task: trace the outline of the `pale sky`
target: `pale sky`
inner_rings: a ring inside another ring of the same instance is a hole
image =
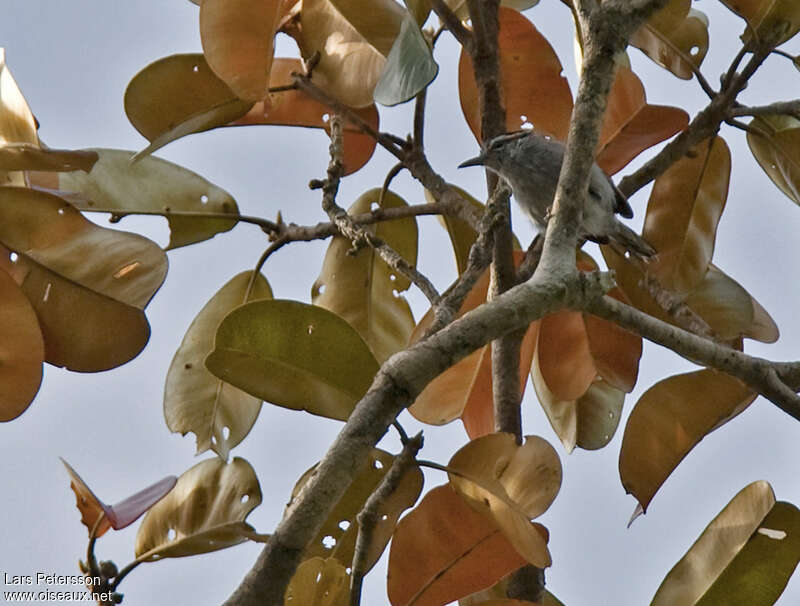
[[[153,334],[142,355],[120,368],[100,374],[82,375],[47,367],[39,395],[22,418],[0,426],[5,521],[0,527],[0,570],[9,574],[77,574],[77,559],[85,557],[86,537],[59,455],[68,460],[104,502],[114,503],[168,474],[178,475],[196,463],[194,438],[170,434],[163,421],[161,394],[169,362],[191,320],[212,294],[233,275],[252,266],[267,243],[265,235],[252,226],[242,225],[207,242],[169,253],[169,275],[147,310]],[[800,504],[800,425],[761,397],[746,412],[702,441],[659,490],[646,515],[625,529],[636,502],[621,487],[617,466],[623,426],[603,451],[565,453],[528,386],[524,406],[524,432],[544,436],[559,450],[565,480],[557,500],[540,521],[549,528],[554,566],[547,571],[547,587],[567,605],[600,604],[634,606],[649,602],[663,578],[708,523],[742,487],[758,479],[770,481],[778,499]],[[187,0],[119,2],[96,0],[6,0],[0,35],[7,62],[41,125],[40,135],[49,146],[63,148],[106,147],[137,150],[147,145],[124,116],[122,101],[127,82],[148,63],[170,54],[200,51],[196,6]],[[722,131],[732,150],[734,167],[727,207],[720,226],[714,261],[759,300],[781,328],[781,339],[772,346],[747,341],[745,351],[777,360],[800,358],[800,335],[795,302],[800,300],[800,270],[795,263],[800,210],[767,179],[749,153],[742,132]],[[307,190],[308,179],[323,177],[327,162],[327,137],[319,131],[255,126],[195,135],[169,145],[157,154],[193,170],[233,194],[243,213],[307,223],[323,220],[318,193]],[[260,480],[265,501],[247,520],[262,533],[275,527],[296,478],[320,458],[342,424],[266,404],[250,436],[232,453],[250,460]],[[142,565],[120,586],[128,604],[184,603],[213,604],[225,600],[254,561],[261,547],[248,544],[207,555]],[[435,50],[441,73],[430,90],[427,141],[434,168],[482,198],[482,171],[456,171],[457,163],[473,155],[478,148],[459,112],[455,76],[456,46],[446,33]],[[295,243],[271,259],[263,270],[277,297],[309,301],[326,243]],[[681,81],[657,67],[636,50],[631,50],[632,67],[644,81],[650,103],[679,103],[693,115],[705,99],[696,83]],[[693,3],[711,18],[712,46],[702,70],[714,84],[735,51],[742,24],[715,0]],[[553,43],[575,92],[571,20],[561,2],[546,0],[526,14]],[[750,105],[797,97],[799,73],[786,61],[775,57],[742,96]],[[456,275],[445,233],[433,220],[420,220],[422,270],[443,290]],[[626,400],[624,419],[642,392],[665,376],[694,369],[693,365],[656,346],[646,345],[637,388]],[[380,185],[394,158],[378,150],[370,166],[344,180],[338,202],[346,207],[363,191]],[[466,437],[457,421],[444,428],[427,428],[423,457],[445,463]],[[136,526],[107,534],[98,542],[97,556],[124,565],[133,558]],[[163,220],[127,218],[115,227],[140,232],[165,245],[167,233]],[[364,604],[385,604],[385,563],[368,577]],[[381,111],[382,128],[403,136],[409,131],[408,107]],[[404,174],[395,188],[410,203],[423,202],[422,190]],[[645,211],[648,188],[631,199],[637,228]],[[779,604],[800,604],[800,580],[794,578]],[[514,229],[525,245],[532,236],[532,228],[516,213]],[[408,296],[418,320],[426,308],[422,296],[413,290]],[[447,481],[441,473],[426,473],[426,490]],[[278,55],[294,55],[293,43],[286,38],[278,43]],[[400,418],[411,433],[419,427],[406,413]],[[392,434],[381,446],[397,452],[397,442]],[[797,38],[786,50],[800,52]]]

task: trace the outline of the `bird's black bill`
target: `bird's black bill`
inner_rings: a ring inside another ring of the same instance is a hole
[[[477,157],[469,159],[465,161],[458,165],[458,168],[461,168],[473,166],[480,166],[484,164],[484,158],[481,156],[477,156]]]

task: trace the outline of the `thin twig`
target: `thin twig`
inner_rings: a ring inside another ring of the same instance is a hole
[[[126,210],[103,208],[88,207],[79,209],[83,212],[89,212],[108,213],[112,215],[111,221],[115,223],[128,215],[141,216],[161,216],[167,218],[173,217],[180,218],[215,219],[222,219],[251,224],[259,226],[262,230],[268,233],[275,231],[277,227],[275,223],[266,219],[259,217],[220,212],[197,212],[193,211],[153,210],[149,211],[143,210]]]

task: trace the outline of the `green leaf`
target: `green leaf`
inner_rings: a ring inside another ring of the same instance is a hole
[[[206,359],[206,367],[218,377],[265,401],[281,406],[345,421],[356,404],[367,391],[379,366],[365,342],[347,322],[323,308],[294,301],[275,300],[251,302],[236,309],[222,321],[217,331],[214,349]]]
[[[410,287],[411,281],[388,266],[372,247],[364,247],[355,255],[349,254],[353,246],[348,238],[337,236],[332,239],[325,257],[320,275],[312,286],[312,302],[342,317],[358,332],[371,349],[380,364],[393,354],[405,348],[414,325],[413,315],[406,299],[398,295]],[[418,233],[415,217],[409,217],[364,227],[388,244],[413,266],[416,266]],[[362,194],[347,211],[352,214],[368,213],[380,198],[380,189],[375,188]],[[382,208],[397,208],[407,206],[406,201],[388,190],[384,196]]]
[[[757,606],[768,606],[777,602],[800,558],[800,511],[792,504],[776,501],[771,487],[766,481],[757,481],[741,490],[706,528],[698,539],[664,579],[653,600],[653,606],[665,606],[675,604],[693,604],[704,606],[723,604]]]
[[[10,421],[23,413],[34,398],[40,386],[42,377],[42,363],[44,359],[44,342],[35,312],[29,301],[9,273],[0,268],[0,334],[4,335],[0,341],[0,386],[0,422]]]
[[[135,549],[136,557],[144,561],[152,561],[169,557],[182,557],[214,551],[235,545],[248,540],[264,540],[266,536],[257,534],[244,520],[254,508],[261,503],[262,495],[258,481],[252,468],[246,460],[237,457],[231,463],[226,463],[215,457],[197,464],[181,475],[172,491],[149,510],[143,520],[137,533]]]
[[[272,292],[265,278],[260,273],[254,278],[249,298],[244,298],[254,273],[245,271],[232,278],[209,300],[193,321],[174,357],[167,374],[164,399],[164,413],[167,425],[170,430],[184,435],[191,430],[197,438],[197,454],[213,449],[223,460],[227,459],[229,451],[243,440],[254,424],[261,408],[261,401],[233,386],[223,382],[208,371],[204,364],[205,357],[213,348],[214,339],[218,325],[231,310],[248,301],[272,298]]]
[[[137,158],[151,154],[168,143],[184,136],[225,125],[242,116],[252,107],[253,103],[240,100],[228,86],[212,72],[202,54],[179,54],[162,58],[145,67],[128,84],[124,99],[125,111],[131,123],[152,144],[137,154]]]
[[[59,189],[80,193],[86,200],[75,202],[78,208],[89,210],[101,209],[118,214],[141,211],[157,213],[175,211],[184,212],[223,213],[232,215],[232,219],[182,216],[167,216],[171,232],[168,250],[202,241],[233,228],[239,212],[236,203],[228,193],[187,169],[155,157],[146,157],[135,163],[131,163],[133,153],[125,150],[97,149],[99,159],[89,174],[79,172],[59,173]]]
[[[154,243],[139,235],[100,227],[84,218],[81,213],[57,196],[26,188],[0,187],[0,243],[14,253],[9,270],[36,311],[45,341],[46,360],[53,364],[84,372],[94,372],[115,367],[129,360],[140,352],[149,338],[149,326],[142,310],[165,279],[167,262],[164,252]]]
[[[440,69],[434,60],[429,46],[413,18],[408,14],[403,21],[398,35],[391,49],[379,80],[374,90],[374,101],[387,106],[391,106],[403,103],[413,98],[431,83]]]

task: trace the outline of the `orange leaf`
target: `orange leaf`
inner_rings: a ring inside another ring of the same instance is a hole
[[[607,174],[611,175],[619,171],[641,152],[683,130],[688,124],[688,115],[684,110],[668,106],[650,105],[646,103],[644,87],[639,79],[628,67],[620,66],[617,70],[616,77],[610,93],[597,153],[597,163]]]
[[[471,508],[447,484],[432,489],[414,510],[400,521],[391,544],[388,571],[388,595],[392,606],[439,606],[491,586],[505,576],[526,563],[492,522]]]
[[[168,493],[175,485],[178,479],[174,476],[167,476],[158,482],[112,506],[106,505],[100,501],[77,473],[65,460],[61,459],[71,479],[71,488],[75,493],[77,501],[76,505],[82,516],[81,520],[87,528],[91,537],[91,532],[101,515],[105,514],[95,532],[95,536],[100,537],[110,528],[117,530],[121,529],[131,524]]]
[[[279,0],[204,0],[200,9],[200,32],[204,53],[210,67],[231,89],[240,99],[253,102],[263,99],[267,92],[267,85],[274,52],[273,43],[283,3]]]
[[[499,28],[498,47],[502,86],[506,111],[506,131],[519,130],[523,124],[531,123],[539,132],[551,135],[560,140],[566,140],[573,105],[572,96],[567,81],[562,75],[562,66],[552,47],[528,19],[515,10],[501,6],[499,10]],[[476,139],[481,142],[480,121],[477,86],[475,81],[472,62],[466,51],[462,50],[459,62],[459,95],[463,113]]]
[[[256,104],[248,113],[230,124],[234,125],[269,124],[320,128],[329,133],[329,120],[331,109],[298,90],[289,90],[276,93],[270,93],[267,99]],[[350,174],[361,168],[372,156],[376,143],[372,137],[361,132],[357,126],[347,123],[343,130],[343,161],[345,168],[345,174]],[[301,60],[276,57],[270,78],[270,86],[274,87],[292,84],[291,72],[303,72]],[[376,108],[374,104],[353,110],[377,132],[379,124],[379,116]]]

